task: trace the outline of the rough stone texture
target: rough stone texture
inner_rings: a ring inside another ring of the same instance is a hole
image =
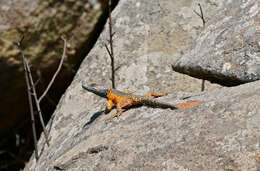
[[[82,75],[78,75],[62,99],[48,127],[50,131],[50,147],[43,146],[44,138],[42,137],[39,144],[39,148],[42,152],[37,164],[33,156],[24,171],[34,170],[41,171],[62,169],[67,170],[164,170],[191,170],[195,171],[208,170],[216,170],[220,171],[231,170],[243,170],[258,171],[260,168],[260,149],[259,145],[260,137],[260,128],[259,124],[260,118],[260,81],[246,84],[237,87],[216,89],[216,90],[195,95],[185,100],[199,100],[202,102],[198,106],[184,110],[175,110],[144,107],[135,108],[125,111],[121,117],[111,122],[105,123],[110,116],[100,114],[105,105],[105,100],[83,90],[81,86]],[[184,100],[175,100],[188,96],[184,93],[179,93],[166,96],[158,99],[174,104],[182,102]],[[117,111],[113,110],[109,115],[113,114]]]
[[[232,1],[228,1],[226,8],[222,10],[206,24],[205,28],[194,42],[193,47],[173,65],[174,70],[195,77],[205,79],[228,86],[232,86],[260,79],[260,0],[234,0]]]
[[[74,80],[64,95],[59,104],[56,111],[48,125],[50,132],[50,147],[44,145],[44,137],[41,137],[38,145],[41,152],[40,159],[36,162],[34,156],[32,156],[24,171],[33,170],[41,171],[50,170],[164,170],[252,170],[256,171],[260,169],[259,149],[260,129],[258,122],[260,118],[260,82],[245,84],[239,87],[215,89],[210,92],[197,93],[177,92],[181,90],[188,91],[196,90],[193,86],[200,88],[198,82],[171,72],[170,63],[183,51],[197,34],[195,27],[199,26],[201,21],[197,16],[193,18],[192,7],[197,8],[196,3],[192,1],[135,1],[121,0],[117,8],[113,12],[115,37],[114,35],[116,62],[117,66],[121,66],[117,72],[116,79],[116,84],[119,90],[137,90],[136,94],[142,94],[150,90],[156,90],[160,92],[169,92],[168,96],[158,99],[173,104],[184,102],[183,98],[188,101],[198,99],[202,103],[194,108],[183,110],[175,110],[144,107],[130,109],[124,112],[120,118],[108,123],[105,120],[117,111],[113,110],[109,115],[100,115],[105,106],[105,100],[81,89],[81,83],[87,84],[94,83],[105,86],[109,84],[109,58],[102,44],[107,38],[106,30],[102,33],[101,37],[84,61]],[[215,4],[210,1],[203,1],[201,6],[208,5],[216,8]],[[188,42],[181,45],[181,39]],[[162,45],[163,42],[169,42]]]
[[[197,1],[184,0],[184,1],[165,0],[139,1],[129,1],[123,0],[113,13],[114,50],[116,67],[120,67],[116,73],[116,87],[120,89],[134,89],[141,92],[144,92],[154,88],[157,90],[170,92],[185,91],[190,92],[195,91],[199,91],[201,87],[201,80],[195,79],[172,71],[171,65],[191,44],[200,30],[202,23],[201,19],[193,12],[193,9],[199,11]],[[84,66],[84,75],[88,82],[94,82],[103,86],[111,85],[110,80],[110,60],[103,43],[107,43],[108,35],[108,28],[101,35],[101,37],[86,58]],[[217,10],[221,8],[225,1],[210,2],[206,0],[200,2],[204,8],[209,17],[213,16]],[[216,88],[218,86],[207,84],[206,86],[208,90]]]
[[[43,91],[57,67],[62,54],[63,43],[61,39],[62,35],[66,37],[68,41],[67,59],[59,76],[52,88],[48,96],[56,104],[64,90],[69,84],[75,72],[74,71],[91,48],[102,29],[102,24],[105,24],[107,7],[104,5],[107,1],[84,0],[80,1],[74,0],[59,1],[47,0],[8,0],[0,2],[0,85],[0,135],[8,134],[5,132],[12,128],[14,132],[20,131],[21,125],[24,125],[25,121],[29,121],[28,108],[25,83],[20,54],[14,42],[19,41],[22,33],[26,36],[23,42],[24,51],[25,55],[29,60],[32,65],[35,81],[40,77],[35,74],[37,73],[41,75],[39,84],[37,88],[39,92]],[[43,101],[43,105],[48,106],[52,106],[49,102]],[[14,128],[15,124],[17,128]]]

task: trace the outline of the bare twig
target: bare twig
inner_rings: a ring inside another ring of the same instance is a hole
[[[56,77],[60,71],[63,62],[66,55],[66,51],[67,43],[66,39],[62,38],[64,42],[64,46],[63,53],[60,63],[57,70],[53,76],[51,80],[46,89],[42,95],[38,100],[37,95],[37,93],[35,89],[35,84],[33,80],[30,68],[28,62],[23,53],[22,48],[22,42],[24,38],[24,35],[19,42],[18,41],[17,45],[22,55],[22,59],[24,70],[26,83],[27,87],[27,91],[31,117],[32,127],[33,132],[33,136],[35,151],[35,157],[37,161],[39,157],[38,155],[37,140],[37,138],[35,124],[35,120],[34,116],[32,96],[34,97],[35,104],[37,109],[37,113],[39,114],[40,121],[43,128],[43,130],[47,145],[49,146],[48,136],[47,131],[45,127],[44,121],[43,119],[41,110],[40,105],[41,100],[44,98],[54,81]]]
[[[119,66],[115,68],[115,72],[123,66],[121,65],[119,65]]]
[[[112,31],[112,24],[111,9],[111,0],[108,0],[109,16],[109,30],[110,40],[109,38],[110,46],[110,51],[108,51],[107,45],[106,47],[107,51],[109,54],[111,61],[111,74],[112,88],[115,88],[115,73],[114,58],[113,43],[113,37],[114,33]]]
[[[200,9],[200,14],[194,10],[193,10],[195,14],[197,14],[201,19],[203,23],[203,28],[205,25],[206,21],[205,21],[203,13],[202,8],[199,2],[198,5]]]
[[[203,27],[205,27],[206,21],[205,21],[203,13],[202,8],[199,2],[198,5],[200,9],[200,14],[194,10],[193,10],[195,14],[197,14],[201,19],[203,23]],[[205,89],[205,81],[203,78],[201,86],[201,91],[204,91]]]
[[[111,55],[111,53],[107,45],[105,43],[104,45],[106,49],[108,54],[109,54],[110,58],[112,58]]]
[[[43,119],[41,110],[40,106],[40,102],[42,99],[47,93],[49,89],[53,83],[56,77],[60,70],[63,63],[64,59],[66,55],[66,51],[67,43],[65,39],[63,38],[62,38],[64,42],[64,46],[63,53],[60,63],[56,72],[53,76],[51,81],[50,82],[48,86],[42,95],[38,100],[37,95],[35,88],[35,84],[34,84],[30,69],[29,65],[27,60],[25,60],[26,65],[28,72],[29,77],[32,89],[32,94],[36,103],[37,112],[38,112],[41,124],[43,128],[43,130],[47,145],[49,146],[48,136],[47,131],[45,127],[45,124]]]
[[[31,117],[32,127],[34,143],[35,153],[35,157],[37,161],[39,158],[38,153],[37,142],[36,129],[35,124],[35,120],[34,116],[32,100],[31,95],[31,88],[28,76],[28,71],[26,65],[25,59],[22,49],[22,42],[24,38],[24,36],[22,36],[21,40],[17,43],[18,49],[19,49],[22,56],[22,60],[23,64],[24,72],[26,82],[27,90],[28,99],[30,111]]]
[[[105,47],[106,49],[108,54],[109,54],[111,61],[111,75],[112,87],[115,88],[115,84],[114,77],[116,69],[115,71],[114,66],[114,59],[107,45],[105,43]]]
[[[29,79],[31,86],[32,94],[34,98],[36,105],[37,111],[39,115],[40,120],[43,130],[47,145],[49,146],[48,136],[47,134],[47,130],[46,130],[44,121],[42,115],[40,105],[38,100],[37,95],[35,88],[35,84],[34,84],[32,76],[29,65],[27,59],[25,59],[25,62],[26,68],[28,72]]]
[[[67,43],[66,39],[62,37],[63,41],[64,41],[64,45],[63,52],[59,65],[55,73],[52,78],[47,87],[43,93],[38,100],[40,104],[41,101],[47,93],[52,85],[55,79],[60,71],[61,68],[66,55],[66,51]]]
[[[38,77],[36,81],[34,82],[35,88],[41,81],[41,74],[40,70],[36,70],[36,73]]]
[[[201,91],[204,91],[205,89],[205,80],[203,78],[201,86]]]

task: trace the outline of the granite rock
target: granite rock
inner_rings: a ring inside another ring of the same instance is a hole
[[[260,108],[260,81],[235,87],[215,89],[207,92],[189,93],[197,90],[191,86],[201,84],[182,75],[178,76],[171,72],[171,62],[176,60],[178,55],[188,47],[197,34],[195,27],[200,25],[201,20],[196,16],[195,26],[180,23],[191,21],[191,3],[197,8],[195,1],[135,1],[121,0],[113,13],[115,52],[116,65],[121,67],[116,72],[116,87],[120,90],[137,90],[136,94],[142,94],[152,90],[159,92],[167,91],[168,95],[157,99],[169,103],[176,104],[188,101],[199,100],[200,104],[192,108],[183,110],[174,110],[146,107],[132,108],[124,112],[119,119],[115,119],[111,122],[107,122],[108,118],[117,111],[112,111],[107,115],[100,115],[105,108],[106,100],[99,97],[82,89],[81,84],[95,84],[99,86],[108,86],[110,82],[109,58],[103,44],[107,42],[107,29],[104,30],[95,46],[84,60],[72,83],[63,96],[47,127],[49,131],[50,147],[45,146],[43,136],[39,139],[38,148],[41,152],[40,157],[37,163],[33,154],[24,171],[35,170],[41,171],[50,170],[196,170],[259,170],[260,166],[259,149],[260,128],[258,122],[260,118],[259,112]],[[161,45],[162,41],[181,42],[182,36],[185,41],[185,33],[189,38],[188,43],[181,44],[169,43]],[[174,33],[179,27],[179,32],[174,34],[169,29],[172,21]],[[206,4],[221,7],[210,1],[202,1]],[[191,29],[185,32],[185,26]],[[181,8],[181,4],[186,7]]]
[[[143,170],[191,170],[195,171],[208,170],[245,170],[256,171],[260,169],[259,147],[260,131],[259,123],[260,119],[260,81],[244,84],[240,86],[217,89],[210,92],[197,93],[188,95],[183,92],[162,97],[159,100],[174,104],[181,103],[187,101],[199,100],[200,104],[192,108],[180,110],[175,110],[145,107],[133,108],[125,111],[119,119],[115,118],[111,123],[106,120],[117,111],[113,110],[107,115],[100,115],[105,106],[105,100],[81,89],[80,77],[76,77],[74,81],[61,100],[48,126],[50,142],[49,148],[44,143],[45,141],[42,135],[38,145],[41,152],[40,159],[36,162],[33,154],[30,161],[26,166],[25,171],[34,170],[40,171],[53,170]]]
[[[254,81],[260,79],[260,7],[259,9],[260,4],[258,0],[239,0],[235,1],[229,1],[224,9],[219,11],[217,15],[211,18],[206,24],[205,28],[198,36],[190,50],[189,50],[179,59],[173,64],[173,69],[178,72],[187,74],[193,77],[204,79],[227,86],[232,86]]]

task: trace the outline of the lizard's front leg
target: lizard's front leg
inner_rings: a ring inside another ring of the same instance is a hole
[[[103,112],[102,113],[102,114],[106,114],[110,112],[112,109],[114,104],[112,100],[108,100],[105,111]]]

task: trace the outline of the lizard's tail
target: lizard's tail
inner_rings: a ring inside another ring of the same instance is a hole
[[[142,98],[141,100],[143,104],[150,106],[158,107],[163,108],[169,108],[175,110],[173,109],[178,109],[178,107],[174,105],[164,102],[161,102],[152,98],[148,97],[144,97],[146,98]]]
[[[193,107],[201,103],[200,102],[199,100],[194,100],[196,101],[182,103],[177,105],[173,105],[165,102],[158,101],[149,97],[144,97],[146,98],[142,98],[141,100],[143,104],[151,106],[156,106],[162,108],[169,108],[174,110],[175,109],[185,109]]]

